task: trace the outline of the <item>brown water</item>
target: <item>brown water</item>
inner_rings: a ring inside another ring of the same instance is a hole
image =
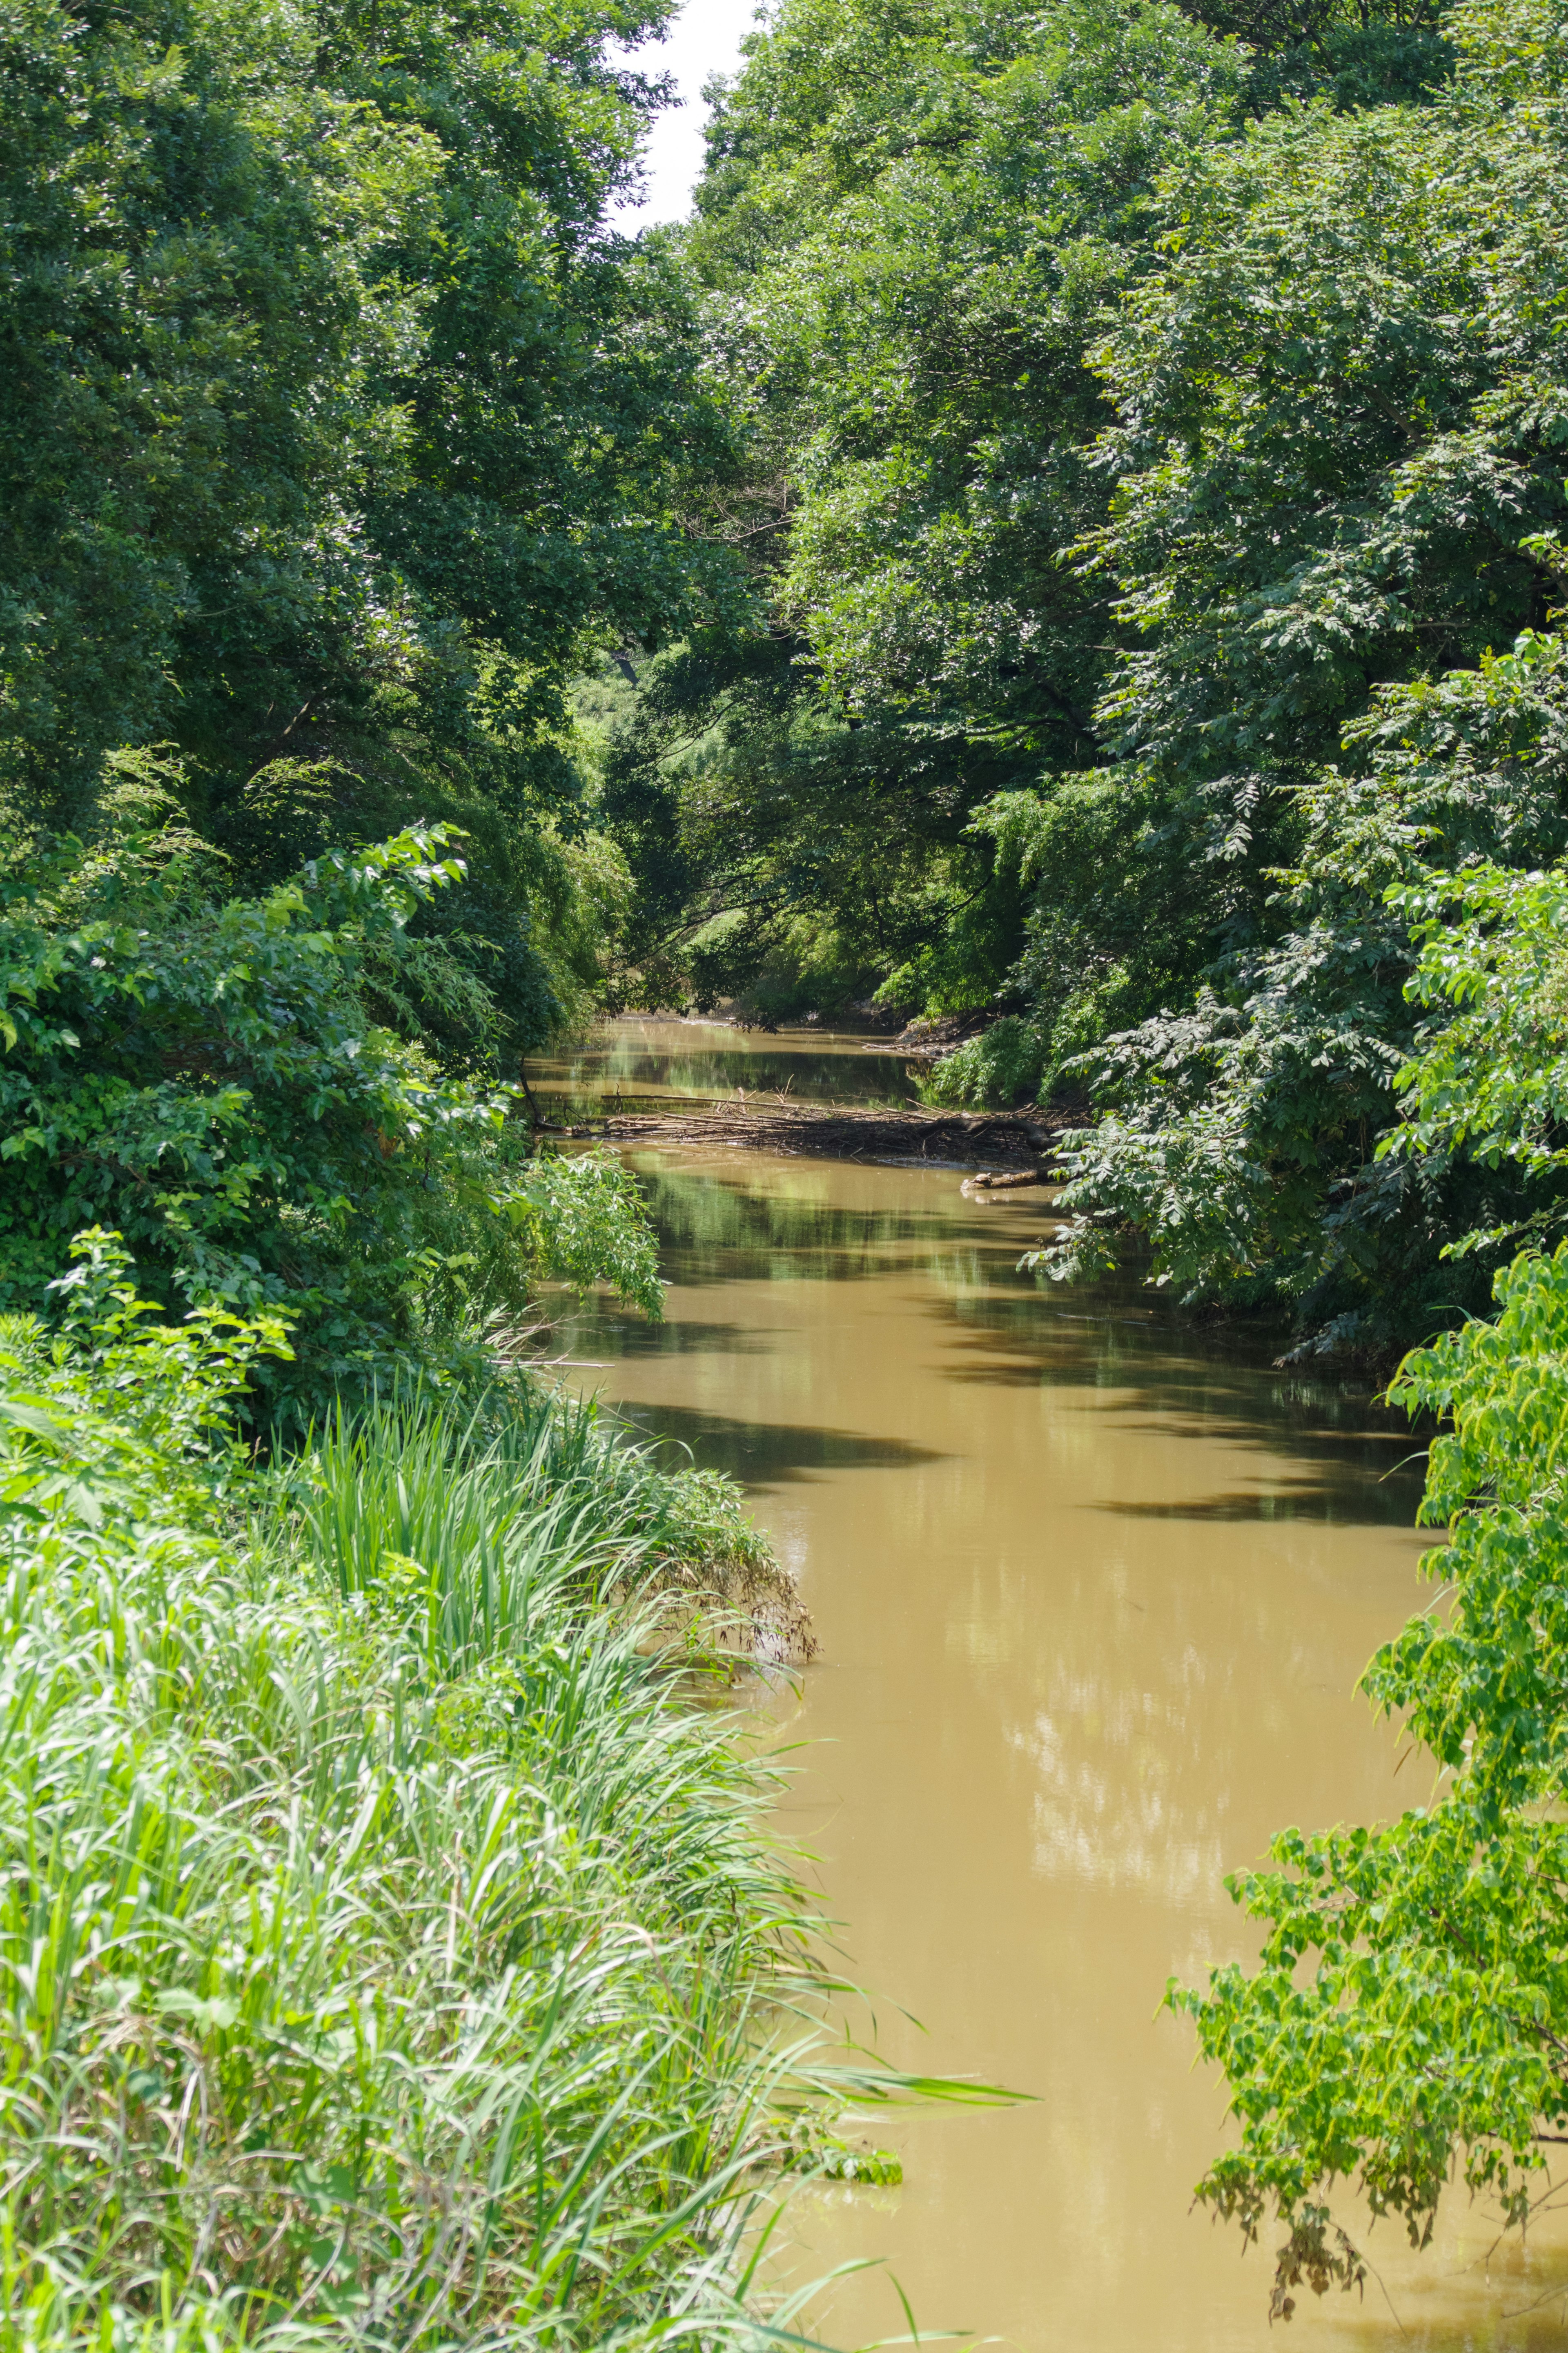
[[[656,1108],[671,1101],[721,1102],[781,1094],[790,1101],[897,1103],[912,1100],[915,1092],[909,1055],[889,1051],[885,1039],[805,1025],[782,1032],[739,1029],[730,1023],[631,1016],[605,1026],[579,1048],[566,1054],[533,1058],[527,1068],[534,1094],[566,1105]]]
[[[792,2208],[786,2268],[805,2278],[862,2256],[884,2260],[816,2301],[813,2327],[839,2345],[908,2333],[895,2278],[924,2330],[963,2329],[1026,2348],[1117,2353],[1279,2346],[1265,2319],[1270,2263],[1189,2210],[1191,2187],[1222,2137],[1223,2088],[1193,2064],[1190,2029],[1156,2010],[1166,1978],[1255,1948],[1219,1883],[1280,1825],[1375,1818],[1424,1793],[1352,1687],[1369,1653],[1419,1599],[1409,1442],[1350,1388],[1272,1370],[1262,1341],[1204,1337],[1133,1291],[1113,1296],[1044,1292],[1014,1267],[1042,1222],[1039,1202],[966,1203],[957,1173],[711,1154],[643,1158],[672,1288],[662,1330],[609,1313],[580,1318],[570,1339],[575,1379],[739,1478],[801,1577],[823,1647],[784,1725],[802,1767],[784,1827],[807,1843],[860,1982],[877,1989],[878,2048],[899,2065],[1005,2082],[1036,2097],[1013,2110],[883,2114],[870,2136],[903,2156],[903,2189],[811,2191]],[[1567,2347],[1568,2252],[1544,2233],[1485,2263],[1495,2227],[1459,2200],[1421,2259],[1383,2225],[1367,2244],[1385,2288],[1299,2313],[1284,2346]]]

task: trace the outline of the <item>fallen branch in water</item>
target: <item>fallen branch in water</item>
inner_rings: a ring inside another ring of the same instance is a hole
[[[1051,1174],[1044,1166],[1022,1171],[996,1172],[983,1171],[966,1179],[961,1188],[964,1195],[973,1196],[982,1192],[1047,1185],[1052,1181]]]
[[[1049,1153],[1055,1131],[1069,1123],[1046,1113],[973,1114],[909,1106],[867,1107],[782,1101],[775,1095],[771,1101],[721,1102],[654,1113],[611,1113],[592,1124],[563,1131],[574,1136],[590,1135],[618,1144],[696,1144],[855,1159],[916,1161],[952,1166],[994,1165],[999,1173],[1011,1165],[1018,1170],[1015,1182],[1039,1183],[1042,1154]]]

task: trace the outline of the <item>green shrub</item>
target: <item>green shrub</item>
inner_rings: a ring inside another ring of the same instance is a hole
[[[1227,1884],[1267,1936],[1258,1969],[1219,1968],[1204,1992],[1173,1989],[1169,1999],[1194,2017],[1203,2051],[1225,2068],[1241,2135],[1199,2185],[1199,2195],[1255,2239],[1271,2205],[1283,2221],[1273,2308],[1288,2315],[1294,2285],[1356,2284],[1365,2263],[1328,2208],[1335,2179],[1357,2177],[1374,2215],[1397,2214],[1416,2246],[1429,2241],[1438,2199],[1456,2169],[1521,2226],[1540,2188],[1549,2144],[1568,2130],[1568,1983],[1563,1975],[1568,1876],[1568,1531],[1561,1474],[1568,1440],[1568,1242],[1549,1257],[1524,1255],[1497,1277],[1498,1322],[1471,1323],[1408,1357],[1391,1393],[1395,1402],[1452,1421],[1432,1445],[1422,1518],[1452,1533],[1424,1566],[1452,1594],[1450,1608],[1419,1615],[1370,1662],[1363,1685],[1374,1705],[1397,1716],[1440,1767],[1431,1799],[1387,1826],[1283,1832],[1273,1841],[1274,1871],[1239,1873]]]
[[[657,1315],[660,1298],[653,1241],[633,1182],[615,1162],[540,1160],[509,1090],[445,1074],[420,1045],[386,1025],[400,987],[427,1000],[483,991],[438,938],[410,938],[409,917],[463,872],[448,828],[414,828],[352,855],[335,851],[257,898],[223,897],[212,852],[167,828],[129,831],[94,849],[68,841],[0,878],[0,1304],[37,1310],[78,1229],[101,1223],[123,1232],[141,1280],[170,1305],[216,1303],[244,1314],[286,1310],[296,1335],[289,1366],[258,1366],[272,1413],[308,1419],[346,1383],[357,1388],[479,1334],[488,1317],[521,1312],[545,1275],[613,1283],[624,1297]]]
[[[1009,1104],[1032,1098],[1039,1089],[1045,1059],[1037,1029],[1017,1017],[1004,1017],[935,1061],[920,1087],[922,1099],[932,1103],[961,1105]]]

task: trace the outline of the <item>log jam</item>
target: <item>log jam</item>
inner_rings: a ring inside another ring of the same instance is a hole
[[[867,1160],[912,1162],[1018,1172],[1017,1182],[1046,1181],[1056,1135],[1071,1122],[1043,1112],[967,1113],[914,1106],[867,1107],[798,1103],[771,1092],[654,1112],[611,1111],[569,1126],[541,1123],[541,1134],[626,1145],[694,1145]]]

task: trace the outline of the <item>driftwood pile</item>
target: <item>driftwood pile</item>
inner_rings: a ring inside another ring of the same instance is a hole
[[[910,1106],[892,1108],[813,1104],[770,1093],[646,1113],[611,1110],[581,1124],[542,1131],[577,1138],[591,1137],[622,1145],[696,1145],[865,1160],[920,1162],[1010,1172],[1016,1184],[1046,1180],[1057,1123],[1042,1113],[970,1114]]]

